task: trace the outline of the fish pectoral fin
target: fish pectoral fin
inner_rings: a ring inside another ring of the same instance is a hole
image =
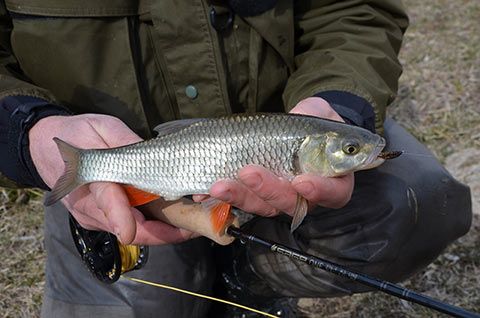
[[[130,204],[133,207],[139,206],[151,202],[160,198],[158,195],[138,189],[131,185],[122,185],[123,188],[126,194]]]
[[[297,197],[296,204],[290,229],[290,232],[293,233],[300,225],[303,221],[308,211],[308,201],[299,194],[297,194]]]
[[[157,137],[159,136],[163,136],[177,132],[198,122],[203,121],[206,119],[204,118],[194,118],[190,119],[185,119],[177,120],[166,122],[156,126],[153,130],[158,133]]]
[[[209,198],[201,203],[203,208],[210,213],[210,219],[212,228],[216,234],[221,234],[225,231],[226,227],[230,225],[234,217],[232,213],[231,214],[232,207],[231,205],[222,201],[213,198]]]

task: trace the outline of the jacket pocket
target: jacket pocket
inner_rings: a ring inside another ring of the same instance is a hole
[[[85,0],[80,1],[68,0],[7,0],[6,5],[12,18],[13,26],[11,37],[12,50],[17,59],[22,70],[33,83],[49,90],[61,101],[73,111],[79,113],[91,112],[110,114],[123,120],[133,129],[145,136],[149,132],[143,108],[137,69],[139,64],[134,53],[138,51],[134,46],[139,44],[132,40],[132,20],[138,20],[139,10],[137,2],[116,0],[103,1]]]

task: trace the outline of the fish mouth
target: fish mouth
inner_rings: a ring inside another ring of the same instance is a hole
[[[378,156],[378,157],[386,160],[393,159],[399,157],[402,153],[403,155],[403,151],[389,151],[385,152],[381,152]]]
[[[385,160],[386,159],[382,157],[383,152],[382,151],[386,145],[385,139],[381,137],[380,138],[380,139],[372,152],[368,158],[367,158],[362,166],[361,170],[365,170],[370,169],[377,167],[382,164]]]

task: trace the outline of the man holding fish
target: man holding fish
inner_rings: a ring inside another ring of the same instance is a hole
[[[447,244],[468,231],[471,216],[468,190],[449,176],[422,145],[390,120],[385,123],[385,107],[394,100],[401,69],[397,56],[408,20],[399,1],[204,1],[114,1],[104,4],[93,1],[63,1],[13,0],[1,4],[1,118],[3,157],[0,163],[2,184],[54,189],[47,197],[45,240],[48,258],[43,317],[78,317],[90,314],[105,317],[145,317],[160,311],[163,317],[207,317],[211,306],[209,302],[136,285],[124,280],[106,286],[90,276],[76,253],[68,228],[68,210],[84,228],[112,232],[123,244],[153,245],[147,266],[135,273],[146,279],[211,294],[216,274],[227,282],[232,298],[239,289],[247,301],[263,307],[280,297],[326,297],[358,292],[366,289],[250,247],[234,245],[213,249],[210,242],[196,234],[144,216],[164,207],[165,201],[191,194],[196,202],[215,199],[257,216],[242,226],[266,237],[348,265],[352,269],[397,281],[406,278],[432,261]],[[122,183],[162,197],[140,208],[132,207]],[[386,156],[385,139],[392,149],[407,153],[373,170],[354,172],[379,165]],[[154,127],[161,124],[153,149],[141,141],[155,136]],[[252,114],[283,112],[297,115],[258,116]],[[137,145],[104,151],[82,151],[86,149],[115,148],[132,144]],[[222,129],[207,118],[224,118]],[[290,233],[291,216],[295,218],[294,233]],[[314,117],[347,123],[335,123]]]

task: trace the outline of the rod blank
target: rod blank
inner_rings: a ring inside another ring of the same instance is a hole
[[[238,228],[231,226],[227,229],[227,234],[246,242],[254,243],[270,250],[275,253],[281,254],[293,259],[303,262],[309,265],[360,283],[389,294],[403,299],[455,317],[470,318],[480,318],[479,314],[440,301],[429,297],[392,283],[349,270],[337,264],[283,245],[272,242],[244,232]]]

